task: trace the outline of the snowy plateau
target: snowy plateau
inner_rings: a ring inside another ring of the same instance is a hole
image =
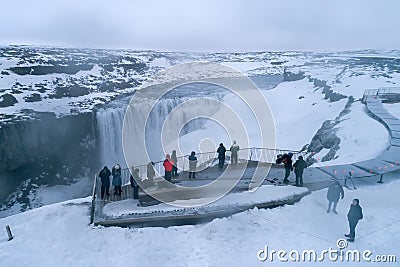
[[[82,49],[20,46],[2,46],[0,53],[0,232],[0,266],[111,266],[264,266],[361,266],[359,262],[337,262],[312,263],[259,261],[256,254],[266,246],[276,250],[322,250],[337,247],[336,242],[347,230],[347,212],[352,198],[359,198],[365,215],[357,228],[358,239],[348,249],[369,250],[375,255],[400,255],[400,214],[398,194],[400,187],[399,172],[389,173],[386,184],[366,183],[353,190],[345,189],[345,198],[339,202],[337,215],[326,213],[326,189],[314,191],[295,204],[271,209],[253,209],[200,225],[184,226],[140,228],[96,227],[89,224],[90,197],[94,176],[102,166],[123,162],[121,143],[121,131],[126,105],[137,90],[162,70],[178,64],[196,61],[208,61],[227,65],[244,73],[259,87],[268,102],[274,118],[277,148],[314,152],[313,166],[331,166],[373,159],[387,149],[391,139],[387,130],[380,122],[370,116],[361,100],[366,89],[400,87],[400,51],[369,50],[337,52],[259,52],[237,53],[191,53],[146,51]],[[209,88],[194,88],[163,100],[156,108],[156,116],[163,118],[184,99],[194,94],[211,94],[231,106],[236,106],[237,100],[234,96]],[[182,135],[182,149],[189,154],[192,143],[202,139],[206,133],[212,140],[219,140],[212,123],[191,124]],[[400,103],[382,104],[394,116],[400,119]],[[12,241],[6,241],[5,225],[10,225],[15,236]],[[375,263],[370,266],[395,266],[399,263]],[[280,188],[290,194],[292,186]]]

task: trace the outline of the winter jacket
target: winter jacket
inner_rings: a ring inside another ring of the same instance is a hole
[[[163,165],[165,169],[166,172],[171,172],[173,168],[174,163],[175,162],[171,160],[165,159],[163,163]]]
[[[138,181],[140,179],[138,175],[136,173],[132,173],[134,174],[130,176],[130,184],[132,188],[137,187],[138,187],[138,183],[135,181]]]
[[[359,205],[351,205],[349,211],[347,215],[349,221],[355,222],[359,220],[363,219],[363,215],[361,206]]]
[[[191,170],[195,170],[197,165],[197,157],[194,155],[190,155],[189,158],[189,169]]]
[[[113,186],[122,186],[122,182],[121,175],[115,175],[114,177],[113,175],[113,180],[112,182]]]
[[[226,148],[224,146],[220,146],[217,150],[218,156],[218,158],[222,159],[225,158]]]
[[[105,186],[110,186],[110,177],[111,173],[109,169],[107,168],[108,169],[104,169],[99,173],[99,177],[101,178],[102,185]]]
[[[327,199],[330,201],[334,202],[338,202],[341,195],[342,200],[344,197],[344,193],[343,188],[339,183],[335,183],[331,185],[330,185],[328,189],[327,195]]]
[[[305,168],[307,168],[307,163],[302,159],[300,159],[296,161],[293,166],[295,169],[295,173],[300,174],[302,174]]]
[[[150,162],[147,166],[147,179],[148,177],[151,181],[153,179],[155,175],[155,171],[153,166]]]
[[[230,149],[232,155],[237,155],[237,154],[240,149],[238,145],[232,145]]]
[[[293,170],[292,164],[292,160],[290,156],[286,154],[283,156],[283,160],[282,160],[284,164],[285,169],[288,169]]]

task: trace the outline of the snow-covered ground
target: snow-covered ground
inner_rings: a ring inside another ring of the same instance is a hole
[[[337,159],[315,164],[315,166],[325,166],[354,163],[375,158],[379,156],[389,145],[390,137],[388,132],[384,125],[371,117],[367,114],[365,105],[360,102],[354,102],[350,108],[350,112],[342,117],[339,124],[333,128],[337,131],[336,136],[340,138],[340,148],[336,154]]]
[[[325,120],[330,120],[335,119],[344,108],[346,104],[346,98],[336,102],[331,102],[325,100],[321,90],[317,90],[306,78],[299,81],[281,83],[276,88],[263,92],[271,108],[276,126],[276,132],[277,148],[285,149],[300,150],[302,147],[310,142],[317,131]]]
[[[47,185],[34,186],[31,190],[29,196],[29,203],[33,209],[42,206],[77,198],[87,195],[91,192],[93,185],[93,181],[87,177],[83,177],[76,182],[70,184],[49,186]],[[0,211],[0,217],[4,217],[19,213],[25,210],[24,205],[25,203],[21,203],[15,200],[15,204],[7,209]],[[23,183],[20,188],[18,188],[16,192],[9,197],[10,200],[20,197],[21,192],[23,188],[26,183]]]
[[[336,102],[329,101],[322,92],[323,88],[315,85],[310,79],[318,79],[326,83],[332,91],[348,97],[353,96],[356,100],[361,97],[365,89],[375,88],[383,86],[400,86],[400,78],[398,62],[400,51],[368,50],[364,51],[316,53],[302,52],[195,53],[118,50],[96,50],[37,47],[10,46],[0,48],[0,103],[5,95],[12,95],[17,102],[0,108],[0,122],[13,122],[22,117],[30,120],[30,112],[51,112],[59,116],[84,112],[92,112],[97,104],[108,103],[117,97],[131,94],[141,83],[148,80],[161,70],[182,63],[194,61],[208,61],[221,63],[239,70],[248,75],[260,75],[283,74],[284,69],[292,73],[303,72],[306,78],[297,81],[283,82],[273,89],[263,92],[272,110],[276,127],[276,148],[299,150],[310,142],[324,121],[337,118],[347,102],[346,98]],[[320,165],[332,165],[367,160],[379,155],[386,147],[389,135],[382,125],[367,115],[364,106],[356,101],[350,108],[349,112],[334,129],[341,140],[335,159]],[[183,136],[180,141],[181,149],[185,155],[198,148],[193,143],[199,144],[207,138],[218,141],[208,142],[210,146],[222,142],[229,146],[230,140],[210,123],[200,130]],[[11,70],[12,67],[63,66],[69,65],[74,66],[77,62],[94,66],[87,70],[81,70],[74,74],[52,72],[42,75],[27,74],[19,75]],[[73,197],[84,191],[81,186],[87,187],[86,182],[72,188],[66,193],[58,187],[49,187],[37,193],[34,200],[38,205],[51,203]],[[62,95],[63,89],[73,85],[90,89],[86,95]],[[237,103],[234,98],[228,96],[223,99],[230,105],[235,107]],[[322,158],[329,150],[324,149],[313,158]],[[33,94],[40,94],[40,99],[28,100]],[[386,106],[396,112],[398,104]],[[102,86],[111,82],[111,86],[104,89]],[[203,151],[209,151],[205,143]],[[243,114],[244,121],[250,116]],[[145,64],[136,67],[136,63]]]
[[[138,228],[98,227],[88,226],[90,198],[79,199],[46,206],[6,218],[0,219],[0,228],[4,229],[5,225],[10,225],[15,236],[14,240],[8,242],[4,231],[0,239],[0,266],[7,266],[148,266],[311,266],[361,266],[360,262],[330,262],[327,256],[324,263],[279,262],[275,257],[275,262],[260,262],[257,257],[258,252],[268,246],[268,250],[299,250],[315,250],[318,255],[325,249],[337,249],[336,241],[348,232],[346,215],[352,198],[359,198],[364,214],[364,219],[359,222],[356,231],[356,242],[348,246],[348,250],[372,251],[371,259],[378,255],[397,255],[397,263],[400,256],[400,211],[397,200],[400,187],[400,179],[387,184],[361,187],[356,190],[345,190],[345,198],[339,202],[337,215],[326,213],[327,204],[326,195],[327,190],[316,191],[305,197],[297,204],[273,209],[261,210],[255,209],[200,225],[163,228]],[[396,263],[379,264],[367,263],[371,266],[397,266]],[[390,174],[398,178],[399,173]]]
[[[253,192],[247,191],[238,193],[234,193],[226,195],[220,199],[207,205],[207,207],[214,208],[232,206],[246,206],[264,203],[272,201],[284,200],[296,195],[300,195],[307,192],[307,188],[288,186],[284,186],[264,185]],[[176,208],[185,202],[181,200],[177,200],[168,205],[163,203],[147,207],[138,206],[138,201],[133,199],[129,199],[122,201],[110,203],[104,206],[103,213],[107,216],[116,217],[136,213],[140,214],[145,213],[150,213],[154,211],[170,211],[179,210],[182,208]],[[198,199],[199,203],[206,203],[207,201],[203,199]]]

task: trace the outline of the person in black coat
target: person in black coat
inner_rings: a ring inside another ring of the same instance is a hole
[[[103,166],[105,167],[100,171],[99,176],[101,180],[101,199],[104,199],[104,195],[105,193],[108,197],[110,195],[109,193],[110,183],[110,179],[111,173],[107,166]]]
[[[222,170],[224,165],[225,159],[226,148],[224,147],[223,143],[220,143],[219,148],[217,150],[219,162],[219,165],[218,165],[221,170]]]
[[[303,186],[303,177],[302,177],[304,169],[307,168],[307,164],[304,160],[302,156],[299,156],[299,159],[294,163],[293,167],[295,168],[296,182],[296,186],[301,187]]]
[[[344,197],[344,192],[343,188],[340,184],[339,181],[335,181],[334,183],[329,186],[327,194],[327,198],[329,202],[328,205],[327,213],[330,213],[332,203],[333,203],[333,207],[332,212],[336,214],[337,214],[336,208],[340,197],[342,200]]]
[[[130,184],[133,189],[133,198],[135,199],[139,199],[139,185],[137,181],[139,181],[140,177],[139,176],[139,169],[135,168],[137,169],[132,168],[132,172],[130,178]]]
[[[353,243],[355,239],[355,229],[359,221],[359,220],[363,219],[363,214],[361,206],[359,204],[359,199],[353,199],[352,203],[350,206],[350,207],[349,211],[347,215],[349,224],[350,232],[351,233],[344,235],[349,238],[346,240]]]
[[[283,182],[287,184],[289,181],[288,177],[290,176],[290,172],[293,171],[292,160],[293,153],[288,153],[283,155],[282,162],[284,163],[285,171],[285,176]]]

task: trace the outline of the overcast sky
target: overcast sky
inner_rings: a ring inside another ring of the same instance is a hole
[[[348,50],[369,48],[400,49],[400,35],[399,22],[400,0],[220,0],[179,1],[175,0],[109,0],[2,0],[0,6],[2,11],[0,15],[0,44],[28,44],[76,47],[149,49],[176,51],[254,51],[311,50],[323,51],[332,50]]]

